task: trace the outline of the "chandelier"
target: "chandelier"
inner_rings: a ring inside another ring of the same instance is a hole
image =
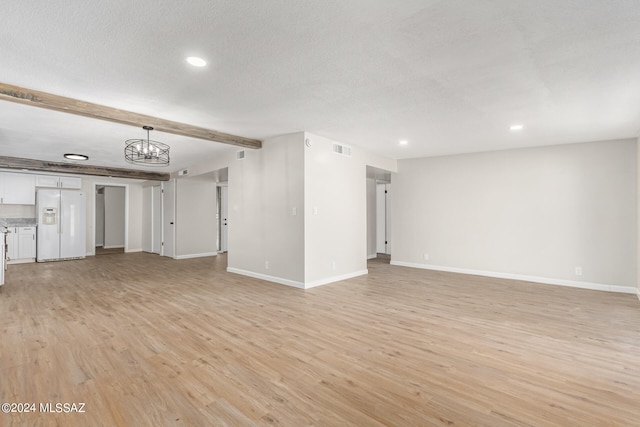
[[[147,131],[147,139],[130,139],[125,141],[125,146],[124,153],[126,161],[130,163],[147,165],[150,166],[169,166],[169,151],[170,147],[166,144],[149,139],[149,131],[153,130],[154,128],[150,126],[143,126],[143,129]]]

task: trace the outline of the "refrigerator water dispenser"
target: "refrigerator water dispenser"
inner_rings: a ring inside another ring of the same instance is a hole
[[[53,225],[57,224],[57,208],[53,207],[45,207],[44,209],[43,207],[42,219],[42,223],[46,225]]]

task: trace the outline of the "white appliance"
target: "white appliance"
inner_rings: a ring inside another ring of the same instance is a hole
[[[37,262],[84,258],[86,254],[86,198],[84,193],[80,191],[52,189],[37,189],[36,205],[38,225],[37,230]]]
[[[0,227],[0,248],[1,258],[0,281],[0,286],[4,284],[4,277],[6,265],[6,234],[8,233],[8,229],[5,227]]]

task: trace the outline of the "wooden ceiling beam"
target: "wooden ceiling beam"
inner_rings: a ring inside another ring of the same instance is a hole
[[[139,127],[146,125],[151,126],[157,131],[248,148],[259,149],[262,145],[261,141],[190,125],[123,110],[79,100],[7,84],[0,82],[0,99],[3,100],[86,117]]]
[[[31,159],[0,156],[0,169],[15,169],[49,173],[66,173],[83,175],[102,176],[146,180],[167,181],[171,178],[169,173],[150,172],[138,170],[103,167],[99,166],[83,165],[72,163],[67,163],[53,162]]]

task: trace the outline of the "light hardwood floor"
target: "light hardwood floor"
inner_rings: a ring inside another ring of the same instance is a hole
[[[304,291],[227,273],[225,256],[175,261],[137,252],[55,263],[11,265],[0,293],[0,398],[1,402],[86,403],[84,414],[23,413],[0,414],[0,425],[49,426],[242,426],[246,425],[323,426],[425,426],[434,425],[539,426],[640,425],[640,301],[634,296],[395,267],[374,259],[369,264],[369,275]]]

